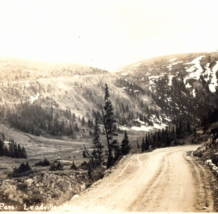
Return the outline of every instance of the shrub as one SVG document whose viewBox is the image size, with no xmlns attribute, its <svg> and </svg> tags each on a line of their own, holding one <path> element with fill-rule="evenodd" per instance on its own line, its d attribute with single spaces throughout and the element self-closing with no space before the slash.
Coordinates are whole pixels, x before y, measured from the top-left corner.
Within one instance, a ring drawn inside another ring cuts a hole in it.
<svg viewBox="0 0 218 214">
<path fill-rule="evenodd" d="M 70 168 L 70 169 L 77 170 L 78 170 L 78 167 L 75 165 L 74 160 Z"/>
<path fill-rule="evenodd" d="M 89 166 L 89 165 L 85 160 L 80 166 L 81 169 L 88 170 Z"/>
<path fill-rule="evenodd" d="M 51 171 L 62 170 L 63 170 L 63 165 L 59 162 L 61 161 L 54 161 L 50 166 L 49 170 Z"/>
<path fill-rule="evenodd" d="M 27 164 L 21 163 L 20 165 L 17 169 L 16 167 L 12 170 L 14 171 L 7 176 L 9 177 L 15 177 L 26 176 L 34 172 L 32 170 L 31 168 L 32 167 L 30 167 L 28 162 L 25 163 Z"/>
<path fill-rule="evenodd" d="M 91 172 L 90 171 L 90 175 L 89 176 L 93 183 L 94 182 L 98 181 L 98 180 L 103 178 L 104 176 L 104 174 L 105 168 L 101 167 L 99 167 L 95 169 Z"/>
<path fill-rule="evenodd" d="M 44 161 L 40 161 L 33 166 L 49 166 L 50 164 L 50 163 L 45 157 Z"/>
</svg>

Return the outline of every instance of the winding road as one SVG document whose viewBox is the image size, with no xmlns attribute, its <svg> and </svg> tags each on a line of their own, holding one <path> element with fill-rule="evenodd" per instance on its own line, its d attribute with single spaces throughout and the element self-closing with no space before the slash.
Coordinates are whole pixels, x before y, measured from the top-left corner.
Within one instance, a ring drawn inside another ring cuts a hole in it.
<svg viewBox="0 0 218 214">
<path fill-rule="evenodd" d="M 192 157 L 191 152 L 197 149 L 199 145 L 189 145 L 187 146 L 182 146 L 158 149 L 148 153 L 129 155 L 123 158 L 117 166 L 113 168 L 113 172 L 94 184 L 89 188 L 78 196 L 74 196 L 71 200 L 52 211 L 128 211 L 165 212 L 214 212 L 214 206 L 211 183 L 214 178 L 208 167 L 201 164 L 196 157 Z"/>
</svg>

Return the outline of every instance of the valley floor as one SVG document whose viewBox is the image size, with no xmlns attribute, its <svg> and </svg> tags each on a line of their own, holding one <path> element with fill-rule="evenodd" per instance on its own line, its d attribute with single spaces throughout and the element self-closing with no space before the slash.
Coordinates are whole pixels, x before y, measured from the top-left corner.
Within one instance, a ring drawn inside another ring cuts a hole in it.
<svg viewBox="0 0 218 214">
<path fill-rule="evenodd" d="M 150 153 L 136 154 L 124 157 L 116 167 L 112 169 L 112 173 L 96 183 L 79 195 L 79 197 L 74 197 L 68 202 L 53 211 L 138 211 L 161 212 L 215 212 L 216 210 L 214 199 L 215 195 L 214 187 L 216 184 L 216 179 L 208 167 L 202 161 L 197 158 L 192 156 L 192 151 L 197 149 L 200 145 L 189 145 L 158 149 Z"/>
</svg>

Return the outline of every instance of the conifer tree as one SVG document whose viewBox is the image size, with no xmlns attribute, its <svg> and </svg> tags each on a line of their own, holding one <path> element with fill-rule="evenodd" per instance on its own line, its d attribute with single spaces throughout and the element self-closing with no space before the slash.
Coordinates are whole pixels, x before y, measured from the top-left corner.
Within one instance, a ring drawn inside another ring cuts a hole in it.
<svg viewBox="0 0 218 214">
<path fill-rule="evenodd" d="M 143 137 L 142 139 L 142 143 L 141 148 L 143 153 L 145 150 L 145 141 Z"/>
<path fill-rule="evenodd" d="M 105 104 L 102 110 L 104 125 L 105 130 L 106 134 L 108 150 L 108 156 L 107 167 L 108 169 L 111 165 L 112 167 L 112 157 L 111 148 L 111 144 L 113 140 L 113 133 L 114 135 L 116 128 L 116 124 L 115 126 L 116 121 L 114 118 L 114 116 L 112 104 L 110 100 L 110 96 L 109 91 L 107 84 L 105 84 L 105 100 L 104 98 Z M 103 110 L 104 108 L 104 112 Z"/>
<path fill-rule="evenodd" d="M 103 147 L 100 141 L 100 129 L 99 124 L 97 116 L 95 119 L 94 132 L 94 137 L 93 142 L 95 150 L 95 152 L 94 157 L 100 161 L 101 164 L 102 161 L 102 153 L 103 153 L 102 149 Z"/>
<path fill-rule="evenodd" d="M 122 153 L 120 147 L 120 146 L 117 140 L 115 140 L 117 139 L 113 140 L 110 146 L 111 146 L 112 156 L 112 158 L 111 163 L 114 164 L 118 159 L 121 155 Z"/>
<path fill-rule="evenodd" d="M 138 140 L 137 141 L 137 148 L 140 149 L 140 146 Z"/>
<path fill-rule="evenodd" d="M 122 140 L 121 149 L 123 155 L 124 155 L 128 154 L 131 149 L 131 145 L 130 147 L 128 137 L 126 130 L 124 133 L 124 139 Z"/>
<path fill-rule="evenodd" d="M 145 151 L 149 149 L 149 143 L 147 135 L 146 136 L 145 147 Z"/>
<path fill-rule="evenodd" d="M 3 156 L 4 154 L 4 143 L 0 138 L 0 156 Z"/>
</svg>

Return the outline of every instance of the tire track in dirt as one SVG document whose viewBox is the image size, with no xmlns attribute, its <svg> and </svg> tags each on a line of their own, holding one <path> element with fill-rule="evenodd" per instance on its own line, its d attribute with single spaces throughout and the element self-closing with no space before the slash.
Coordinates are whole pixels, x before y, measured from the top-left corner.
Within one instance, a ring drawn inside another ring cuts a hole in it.
<svg viewBox="0 0 218 214">
<path fill-rule="evenodd" d="M 161 196 L 157 190 L 156 192 L 156 189 L 161 188 L 163 189 L 166 179 L 169 179 L 165 177 L 167 177 L 170 166 L 169 156 L 178 151 L 172 151 L 174 152 L 170 152 L 166 153 L 163 157 L 163 160 L 156 174 L 153 178 L 148 184 L 147 186 L 137 200 L 133 202 L 129 208 L 128 207 L 128 211 L 153 211 L 148 209 L 150 208 L 148 207 L 153 207 L 157 206 L 158 207 L 157 203 L 161 198 Z"/>
<path fill-rule="evenodd" d="M 193 157 L 189 157 L 186 157 L 187 162 L 188 162 L 194 178 L 196 180 L 195 185 L 195 192 L 196 200 L 194 205 L 197 211 L 200 212 L 206 212 L 210 211 L 210 212 L 214 211 L 214 205 L 213 200 L 212 191 L 209 178 L 211 173 L 210 172 L 206 172 L 205 168 Z"/>
<path fill-rule="evenodd" d="M 92 186 L 84 192 L 80 194 L 79 198 L 74 198 L 66 204 L 70 207 L 64 209 L 63 206 L 58 209 L 61 211 L 74 211 L 76 206 L 80 206 L 80 209 L 75 211 L 139 211 L 164 212 L 192 212 L 213 211 L 212 189 L 210 188 L 207 172 L 204 167 L 193 158 L 195 157 L 187 156 L 187 152 L 196 149 L 198 145 L 194 145 L 190 146 L 183 146 L 158 149 L 150 153 L 138 154 L 128 156 L 120 162 L 117 166 L 113 168 L 113 172 Z M 207 204 L 208 208 L 204 210 L 203 209 Z"/>
<path fill-rule="evenodd" d="M 160 166 L 157 172 L 153 178 L 148 184 L 147 186 L 138 198 L 137 200 L 132 203 L 128 209 L 128 211 L 140 211 L 142 208 L 143 207 L 144 209 L 145 205 L 141 202 L 144 201 L 145 201 L 147 204 L 149 199 L 146 197 L 151 194 L 152 194 L 155 188 L 158 184 L 157 184 L 160 179 L 159 179 L 164 173 L 165 168 L 167 167 L 166 164 L 166 159 L 167 158 L 163 157 L 162 165 Z"/>
<path fill-rule="evenodd" d="M 121 176 L 124 174 L 125 171 L 128 171 L 128 167 L 132 167 L 130 166 L 136 159 L 139 163 L 140 161 L 140 166 L 142 165 L 141 161 L 138 159 L 138 155 L 137 158 L 133 157 L 131 157 L 131 159 L 117 176 L 115 173 L 120 171 L 116 170 L 113 176 L 115 175 L 116 177 L 114 180 L 113 178 L 111 182 L 110 179 L 110 175 L 107 177 L 105 178 L 109 180 L 109 182 L 107 184 L 102 187 L 102 191 L 101 194 L 98 195 L 98 197 L 91 200 L 87 203 L 84 204 L 84 207 L 89 207 L 94 201 L 98 200 L 104 196 L 104 195 L 108 195 L 111 192 L 116 191 L 116 188 L 123 184 L 127 181 L 134 177 L 136 172 L 134 173 L 125 173 L 125 180 L 124 178 L 123 180 Z M 119 163 L 119 165 L 121 164 L 123 163 Z M 135 169 L 136 171 L 139 169 Z M 135 164 L 134 165 L 135 167 Z M 119 169 L 119 166 L 118 167 Z"/>
</svg>

